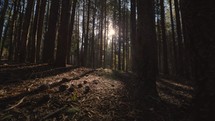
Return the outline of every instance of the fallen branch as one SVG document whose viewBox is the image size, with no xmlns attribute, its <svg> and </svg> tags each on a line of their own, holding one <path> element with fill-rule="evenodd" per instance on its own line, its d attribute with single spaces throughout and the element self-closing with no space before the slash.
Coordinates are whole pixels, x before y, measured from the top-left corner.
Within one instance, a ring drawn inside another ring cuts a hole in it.
<svg viewBox="0 0 215 121">
<path fill-rule="evenodd" d="M 13 109 L 18 106 L 23 102 L 26 97 L 23 97 L 18 103 L 4 110 L 4 111 L 8 111 Z"/>
<path fill-rule="evenodd" d="M 67 106 L 65 106 L 55 111 L 50 113 L 41 119 L 40 121 L 43 121 L 54 116 L 54 115 L 58 114 L 67 108 Z"/>
</svg>

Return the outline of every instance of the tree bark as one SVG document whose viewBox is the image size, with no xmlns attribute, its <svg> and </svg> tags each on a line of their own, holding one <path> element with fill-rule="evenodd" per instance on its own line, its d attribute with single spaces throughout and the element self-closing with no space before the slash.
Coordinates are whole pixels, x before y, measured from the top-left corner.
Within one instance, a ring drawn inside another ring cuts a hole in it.
<svg viewBox="0 0 215 121">
<path fill-rule="evenodd" d="M 136 48 L 134 48 L 138 58 L 136 58 L 136 62 L 138 66 L 137 69 L 137 74 L 140 80 L 140 85 L 141 89 L 140 90 L 140 94 L 145 97 L 150 96 L 158 96 L 156 88 L 156 82 L 158 69 L 157 64 L 157 51 L 156 34 L 155 27 L 154 8 L 154 2 L 150 0 L 138 0 L 137 3 L 137 13 L 138 17 L 137 30 L 137 44 Z"/>
<path fill-rule="evenodd" d="M 99 61 L 100 62 L 99 65 L 101 68 L 103 65 L 103 26 L 104 14 L 104 10 L 103 6 L 104 8 L 103 1 L 101 7 L 101 12 L 100 25 L 100 51 L 99 56 L 100 54 Z"/>
<path fill-rule="evenodd" d="M 184 59 L 183 49 L 182 34 L 181 21 L 180 12 L 178 0 L 174 0 L 175 6 L 176 23 L 177 34 L 178 48 L 178 57 L 177 61 L 178 59 L 178 64 L 176 65 L 182 65 L 178 67 L 178 72 L 180 77 L 184 77 L 184 67 L 183 69 L 184 61 L 183 63 Z"/>
<path fill-rule="evenodd" d="M 27 50 L 26 45 L 28 37 L 29 28 L 31 20 L 32 11 L 34 7 L 34 0 L 28 0 L 27 3 L 26 11 L 24 20 L 22 34 L 21 45 L 20 58 L 20 62 L 25 62 L 26 60 L 26 48 Z"/>
<path fill-rule="evenodd" d="M 173 45 L 172 43 L 173 47 L 173 51 L 174 65 L 175 75 L 177 72 L 177 67 L 178 69 L 177 63 L 178 59 L 177 61 L 177 51 L 176 44 L 175 33 L 174 20 L 173 15 L 172 4 L 172 0 L 169 0 L 170 9 L 170 13 L 171 25 L 172 39 Z"/>
<path fill-rule="evenodd" d="M 4 3 L 4 5 L 1 11 L 0 20 L 0 41 L 1 39 L 2 33 L 4 25 L 5 15 L 7 11 L 8 5 L 9 0 L 5 0 Z"/>
<path fill-rule="evenodd" d="M 30 41 L 31 39 L 30 43 L 31 41 L 30 47 L 31 45 L 30 50 L 30 62 L 34 63 L 35 62 L 36 54 L 35 52 L 36 48 L 35 50 L 36 46 L 35 44 L 36 40 L 36 37 L 35 39 L 37 32 L 36 34 L 38 27 L 39 12 L 40 7 L 41 3 L 40 5 L 41 0 L 37 0 L 37 2 L 35 14 L 32 31 L 32 35 Z"/>
<path fill-rule="evenodd" d="M 11 15 L 13 6 L 13 4 L 10 10 L 9 8 L 9 14 L 8 18 L 4 32 L 2 39 L 2 41 L 0 49 L 0 61 L 2 56 L 4 47 L 7 37 L 9 28 L 11 25 L 10 26 L 11 22 L 10 24 Z"/>
<path fill-rule="evenodd" d="M 71 7 L 71 1 L 69 0 L 63 0 L 62 2 L 61 19 L 59 31 L 58 41 L 57 48 L 56 59 L 55 66 L 64 67 L 66 66 L 66 62 L 68 43 L 68 38 L 67 38 L 69 27 L 68 28 L 69 20 L 70 13 Z"/>
<path fill-rule="evenodd" d="M 45 36 L 44 44 L 43 57 L 43 62 L 46 62 L 50 64 L 53 64 L 54 60 L 54 52 L 56 36 L 57 26 L 58 19 L 59 15 L 60 1 L 61 0 L 52 0 L 51 2 L 50 15 L 48 25 L 48 30 Z"/>
<path fill-rule="evenodd" d="M 119 0 L 118 5 L 119 18 L 118 19 L 118 29 L 119 27 L 118 36 L 118 70 L 121 70 L 121 29 L 122 31 L 121 26 L 122 28 L 121 19 L 121 0 Z"/>
<path fill-rule="evenodd" d="M 85 32 L 85 0 L 83 0 L 83 14 L 82 27 L 82 35 L 81 48 L 81 66 L 83 66 L 84 62 L 84 46 Z"/>
<path fill-rule="evenodd" d="M 96 18 L 95 20 L 96 14 L 96 5 L 93 9 L 93 19 L 92 32 L 92 43 L 91 47 L 92 45 L 91 54 L 91 67 L 94 68 L 95 68 L 95 24 Z"/>
<path fill-rule="evenodd" d="M 160 0 L 161 12 L 161 23 L 162 37 L 163 51 L 163 72 L 165 75 L 166 77 L 169 73 L 168 64 L 168 58 L 167 47 L 167 43 L 166 30 L 165 15 L 165 13 L 164 0 Z"/>
<path fill-rule="evenodd" d="M 103 68 L 107 68 L 106 67 L 107 62 L 106 64 L 106 58 L 107 44 L 107 32 L 108 32 L 107 28 L 108 30 L 107 25 L 107 6 L 106 8 L 107 4 L 107 0 L 104 0 L 104 52 L 103 50 L 104 54 L 104 59 Z"/>
<path fill-rule="evenodd" d="M 191 56 L 192 70 L 194 74 L 194 78 L 193 81 L 195 81 L 197 86 L 196 90 L 196 94 L 193 101 L 193 106 L 191 109 L 192 113 L 191 113 L 189 121 L 210 121 L 214 120 L 215 104 L 215 80 L 214 82 L 215 78 L 214 72 L 215 68 L 215 53 L 214 49 L 215 45 L 215 25 L 214 21 L 215 17 L 214 10 L 214 6 L 213 1 L 209 1 L 199 0 L 200 1 L 192 0 L 181 0 L 183 21 L 184 19 L 186 24 L 185 26 L 187 31 L 185 32 L 189 38 L 191 45 L 190 43 L 189 49 L 191 53 Z"/>
<path fill-rule="evenodd" d="M 8 60 L 12 61 L 13 59 L 13 53 L 14 55 L 13 51 L 14 49 L 15 31 L 14 31 L 16 26 L 15 25 L 18 14 L 18 8 L 21 1 L 22 0 L 15 0 L 14 3 L 13 14 L 11 22 L 11 28 L 9 34 L 10 32 L 10 39 L 9 46 L 10 44 L 9 49 L 9 55 Z"/>
<path fill-rule="evenodd" d="M 40 61 L 41 49 L 41 44 L 44 26 L 43 21 L 44 23 L 45 12 L 47 0 L 42 0 L 40 6 L 40 8 L 38 22 L 37 36 L 36 41 L 37 44 L 36 49 L 36 62 L 39 62 Z"/>
<path fill-rule="evenodd" d="M 87 26 L 86 31 L 86 35 L 84 41 L 84 58 L 83 58 L 84 60 L 83 63 L 84 61 L 83 65 L 86 66 L 88 65 L 88 53 L 89 39 L 89 29 L 90 15 L 90 8 L 91 2 L 92 1 L 88 0 L 88 4 L 87 19 L 87 23 L 86 28 Z"/>
<path fill-rule="evenodd" d="M 18 61 L 16 62 L 20 61 L 19 55 L 20 56 L 21 45 L 21 41 L 22 29 L 24 16 L 25 4 L 25 0 L 22 0 L 22 4 L 23 2 L 22 6 L 20 3 L 19 7 L 20 5 L 19 10 L 21 11 L 19 15 L 18 25 L 18 29 L 16 30 L 17 34 L 17 37 L 15 39 L 16 46 L 15 49 L 15 53 L 16 51 L 15 56 L 15 61 Z"/>
<path fill-rule="evenodd" d="M 70 20 L 71 18 L 70 23 L 69 30 L 68 41 L 68 45 L 67 58 L 67 62 L 70 63 L 71 62 L 70 55 L 71 51 L 71 47 L 72 39 L 71 41 L 73 33 L 74 23 L 75 18 L 76 8 L 77 0 L 74 0 L 73 3 L 72 8 L 72 12 L 71 16 Z"/>
<path fill-rule="evenodd" d="M 131 45 L 132 45 L 131 49 L 132 63 L 132 71 L 133 71 L 135 72 L 137 67 L 136 63 L 134 62 L 136 62 L 136 58 L 137 58 L 135 54 L 136 53 L 134 48 L 136 47 L 136 43 L 135 45 L 136 41 L 136 0 L 131 0 L 131 13 L 130 17 L 132 18 L 130 18 L 131 24 L 131 35 L 130 33 L 131 39 Z"/>
</svg>

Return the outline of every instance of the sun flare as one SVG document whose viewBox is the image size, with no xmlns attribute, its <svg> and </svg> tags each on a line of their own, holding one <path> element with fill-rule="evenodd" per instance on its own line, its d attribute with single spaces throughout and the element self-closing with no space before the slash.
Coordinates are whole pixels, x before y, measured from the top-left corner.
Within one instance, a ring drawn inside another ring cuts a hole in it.
<svg viewBox="0 0 215 121">
<path fill-rule="evenodd" d="M 109 33 L 109 37 L 113 37 L 111 36 L 115 35 L 115 30 L 112 28 L 110 28 Z"/>
<path fill-rule="evenodd" d="M 110 22 L 108 28 L 107 38 L 108 40 L 108 45 L 110 45 L 113 39 L 116 34 L 116 31 L 113 26 L 112 22 Z"/>
</svg>

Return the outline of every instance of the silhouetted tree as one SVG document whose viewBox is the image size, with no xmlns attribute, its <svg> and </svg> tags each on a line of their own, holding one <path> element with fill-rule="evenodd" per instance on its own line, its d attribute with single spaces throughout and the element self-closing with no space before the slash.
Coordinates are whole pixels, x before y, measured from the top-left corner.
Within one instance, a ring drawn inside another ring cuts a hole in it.
<svg viewBox="0 0 215 121">
<path fill-rule="evenodd" d="M 21 46 L 20 54 L 20 58 L 19 58 L 21 62 L 25 62 L 26 60 L 25 61 L 26 57 L 26 46 L 28 45 L 26 45 L 28 37 L 29 28 L 31 20 L 31 16 L 34 8 L 34 0 L 28 0 L 27 3 L 26 11 L 22 30 Z"/>
<path fill-rule="evenodd" d="M 161 15 L 161 23 L 162 37 L 163 51 L 163 73 L 166 75 L 170 74 L 169 73 L 168 64 L 168 58 L 167 54 L 168 56 L 167 49 L 167 39 L 166 30 L 165 15 L 165 11 L 164 0 L 160 0 L 160 4 L 161 8 L 160 7 Z"/>
<path fill-rule="evenodd" d="M 37 44 L 36 49 L 36 62 L 39 62 L 41 55 L 40 57 L 41 53 L 41 43 L 43 34 L 44 24 L 43 24 L 44 22 L 45 12 L 47 1 L 48 0 L 42 0 L 40 4 L 40 8 L 38 22 L 37 36 L 36 41 Z M 47 8 L 49 8 L 48 6 Z M 48 11 L 47 12 L 48 14 Z"/>
<path fill-rule="evenodd" d="M 67 62 L 70 63 L 71 62 L 70 57 L 71 49 L 71 45 L 72 39 L 71 41 L 72 38 L 74 25 L 74 21 L 75 17 L 76 9 L 77 0 L 73 0 L 72 8 L 72 12 L 71 17 L 69 29 L 68 41 L 68 45 L 67 58 Z"/>
<path fill-rule="evenodd" d="M 43 58 L 43 62 L 45 62 L 52 63 L 53 65 L 54 59 L 54 52 L 56 36 L 57 26 L 58 19 L 59 15 L 60 1 L 61 0 L 52 0 L 51 2 L 50 15 L 48 25 L 48 31 L 46 33 L 44 43 Z"/>
<path fill-rule="evenodd" d="M 59 30 L 58 40 L 57 47 L 56 59 L 55 66 L 65 67 L 66 65 L 67 50 L 68 46 L 68 31 L 69 29 L 68 25 L 69 25 L 71 5 L 71 0 L 63 0 L 62 2 L 61 19 Z"/>
<path fill-rule="evenodd" d="M 1 13 L 0 16 L 0 38 L 1 38 L 4 25 L 5 15 L 7 11 L 8 5 L 9 0 L 5 0 L 4 3 L 4 5 L 0 12 Z"/>
<path fill-rule="evenodd" d="M 32 35 L 29 42 L 30 42 L 30 53 L 29 51 L 30 55 L 30 62 L 34 63 L 35 61 L 36 56 L 35 49 L 36 51 L 36 46 L 35 41 L 36 43 L 36 37 L 35 39 L 36 35 L 36 34 L 38 27 L 39 12 L 40 7 L 41 3 L 40 5 L 41 0 L 37 0 L 36 8 L 35 13 L 33 24 L 32 29 Z"/>
<path fill-rule="evenodd" d="M 214 75 L 215 69 L 215 53 L 214 49 L 215 45 L 215 33 L 214 35 L 215 29 L 215 24 L 214 20 L 215 18 L 213 1 L 209 1 L 199 0 L 200 1 L 192 0 L 181 0 L 182 14 L 186 29 L 185 35 L 186 33 L 189 38 L 190 43 L 189 47 L 190 52 L 193 76 L 194 76 L 193 81 L 195 81 L 197 86 L 196 90 L 196 94 L 193 101 L 192 113 L 191 113 L 189 121 L 211 121 L 215 119 L 214 116 L 215 108 L 215 80 L 215 73 Z"/>
<path fill-rule="evenodd" d="M 138 17 L 137 28 L 137 36 L 136 45 L 134 49 L 135 51 L 136 57 L 135 62 L 138 66 L 136 68 L 139 79 L 141 80 L 140 85 L 142 87 L 140 91 L 141 95 L 146 94 L 144 96 L 150 95 L 153 96 L 157 96 L 156 85 L 155 81 L 156 82 L 158 70 L 157 63 L 157 50 L 155 25 L 154 10 L 154 2 L 150 0 L 137 0 L 137 13 Z"/>
</svg>

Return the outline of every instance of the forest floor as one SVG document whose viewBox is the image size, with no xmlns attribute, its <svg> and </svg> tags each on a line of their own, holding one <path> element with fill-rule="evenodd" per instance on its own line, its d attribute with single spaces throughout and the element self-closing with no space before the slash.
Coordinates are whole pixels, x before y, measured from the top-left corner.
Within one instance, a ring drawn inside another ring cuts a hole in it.
<svg viewBox="0 0 215 121">
<path fill-rule="evenodd" d="M 161 79 L 157 82 L 157 88 L 160 98 L 149 97 L 151 102 L 150 103 L 138 100 L 135 95 L 137 90 L 138 85 L 136 79 L 132 74 L 115 71 L 108 69 L 101 69 L 78 68 L 70 66 L 63 68 L 55 68 L 51 67 L 46 64 L 21 64 L 17 65 L 0 65 L 0 121 L 37 121 L 41 120 L 54 121 L 178 121 L 184 118 L 186 115 L 191 102 L 192 96 L 194 91 L 192 86 L 169 80 Z"/>
</svg>

